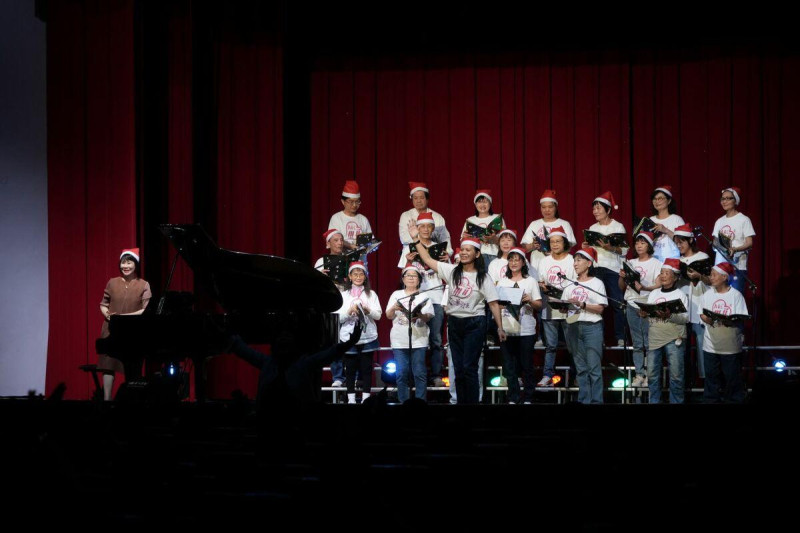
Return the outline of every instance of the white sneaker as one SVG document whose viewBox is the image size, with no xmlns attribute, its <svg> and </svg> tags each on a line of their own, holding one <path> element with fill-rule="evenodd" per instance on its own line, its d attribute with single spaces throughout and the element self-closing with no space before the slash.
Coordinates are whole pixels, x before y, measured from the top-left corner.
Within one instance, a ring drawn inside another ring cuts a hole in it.
<svg viewBox="0 0 800 533">
<path fill-rule="evenodd" d="M 552 386 L 552 378 L 548 376 L 543 376 L 541 380 L 537 383 L 537 387 L 545 387 Z"/>
<path fill-rule="evenodd" d="M 343 387 L 343 382 L 339 380 L 335 380 L 331 385 L 331 387 Z"/>
<path fill-rule="evenodd" d="M 438 388 L 445 387 L 445 385 L 443 379 L 439 377 L 438 377 L 434 379 L 434 387 L 440 387 Z"/>
<path fill-rule="evenodd" d="M 535 348 L 544 348 L 545 346 L 544 342 L 540 339 L 535 343 Z"/>
<path fill-rule="evenodd" d="M 631 384 L 630 387 L 635 388 L 645 387 L 645 381 L 646 380 L 645 376 L 637 375 L 636 375 Z"/>
<path fill-rule="evenodd" d="M 620 338 L 617 342 L 617 346 L 620 347 L 624 347 L 625 345 L 625 341 L 621 339 Z"/>
<path fill-rule="evenodd" d="M 356 397 L 355 393 L 348 393 L 348 404 L 356 404 Z"/>
</svg>

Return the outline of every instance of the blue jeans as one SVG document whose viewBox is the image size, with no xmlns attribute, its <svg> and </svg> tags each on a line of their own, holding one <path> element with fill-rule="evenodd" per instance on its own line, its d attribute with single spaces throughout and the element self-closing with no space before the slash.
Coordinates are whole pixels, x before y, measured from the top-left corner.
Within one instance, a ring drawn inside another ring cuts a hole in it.
<svg viewBox="0 0 800 533">
<path fill-rule="evenodd" d="M 603 349 L 603 320 L 596 322 L 587 322 L 581 321 L 569 325 L 567 331 L 567 342 L 575 363 L 579 390 L 578 401 L 584 404 L 603 404 L 603 385 L 601 364 Z"/>
<path fill-rule="evenodd" d="M 527 336 L 508 336 L 506 342 L 499 344 L 503 357 L 503 374 L 507 381 L 509 401 L 516 403 L 523 401 L 531 401 L 535 390 L 535 383 L 533 357 L 534 346 L 536 341 L 536 335 Z M 522 372 L 524 390 L 524 394 L 520 397 L 519 377 Z"/>
<path fill-rule="evenodd" d="M 644 349 L 648 344 L 649 322 L 647 318 L 639 317 L 638 311 L 640 310 L 633 308 L 629 303 L 626 312 L 627 321 L 629 326 L 633 347 L 633 359 L 636 375 L 645 377 L 644 358 Z"/>
<path fill-rule="evenodd" d="M 595 276 L 600 279 L 604 284 L 607 296 L 618 301 L 623 301 L 624 292 L 618 287 L 619 273 L 604 267 L 595 267 Z M 625 338 L 624 325 L 625 318 L 621 308 L 613 302 L 609 301 L 607 306 L 612 309 L 615 339 L 620 340 Z"/>
<path fill-rule="evenodd" d="M 448 316 L 448 332 L 451 360 L 455 372 L 456 392 L 459 404 L 477 404 L 479 400 L 479 391 L 478 366 L 486 335 L 486 315 L 460 318 L 452 316 Z"/>
<path fill-rule="evenodd" d="M 441 371 L 443 359 L 442 346 L 442 329 L 444 322 L 444 310 L 441 304 L 433 304 L 434 314 L 428 323 L 429 329 L 430 364 L 431 370 L 431 378 L 441 377 Z M 436 294 L 441 295 L 439 291 L 434 291 L 428 294 Z"/>
<path fill-rule="evenodd" d="M 343 383 L 345 382 L 344 364 L 342 359 L 341 359 L 331 362 L 330 367 L 332 378 L 332 382 L 339 381 Z"/>
<path fill-rule="evenodd" d="M 410 373 L 413 373 L 414 384 L 415 388 L 415 397 L 419 399 L 425 400 L 427 387 L 425 359 L 426 347 L 420 348 L 412 348 L 409 362 L 409 351 L 405 349 L 392 348 L 397 367 L 396 379 L 398 400 L 402 403 L 409 399 L 409 393 Z"/>
<path fill-rule="evenodd" d="M 483 254 L 482 252 L 481 256 L 482 255 L 484 262 L 486 271 L 488 271 L 489 265 L 497 256 L 495 255 L 487 254 Z"/>
<path fill-rule="evenodd" d="M 553 377 L 556 373 L 555 368 L 556 354 L 559 338 L 559 331 L 563 332 L 563 336 L 566 342 L 569 328 L 565 320 L 552 320 L 547 319 L 542 320 L 544 337 L 545 344 L 546 344 L 543 375 L 549 377 Z"/>
<path fill-rule="evenodd" d="M 691 323 L 691 331 L 694 335 L 696 348 L 695 350 L 697 365 L 698 376 L 701 378 L 705 378 L 705 369 L 703 349 L 703 345 L 705 326 L 701 321 L 700 323 Z"/>
<path fill-rule="evenodd" d="M 647 356 L 647 365 L 649 396 L 649 404 L 661 403 L 661 375 L 662 363 L 665 353 L 669 369 L 669 395 L 670 403 L 684 403 L 684 352 L 686 344 L 683 340 L 679 346 L 673 341 L 661 347 L 650 350 Z"/>
<path fill-rule="evenodd" d="M 742 403 L 745 398 L 745 388 L 742 373 L 743 354 L 718 354 L 704 351 L 706 376 L 704 384 L 704 399 L 708 402 L 714 402 L 725 401 L 733 403 Z"/>
</svg>

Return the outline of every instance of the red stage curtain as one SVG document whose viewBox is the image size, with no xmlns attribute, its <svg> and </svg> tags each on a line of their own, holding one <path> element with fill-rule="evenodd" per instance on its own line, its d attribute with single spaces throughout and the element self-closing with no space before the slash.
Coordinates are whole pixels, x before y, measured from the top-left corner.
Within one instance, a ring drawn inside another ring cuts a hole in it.
<svg viewBox="0 0 800 533">
<path fill-rule="evenodd" d="M 133 2 L 129 0 L 98 0 L 82 2 L 55 2 L 48 4 L 47 44 L 49 259 L 50 320 L 46 388 L 48 393 L 62 381 L 66 384 L 68 398 L 88 398 L 93 390 L 91 380 L 78 369 L 78 365 L 97 362 L 93 342 L 99 335 L 102 322 L 99 306 L 107 279 L 119 274 L 117 265 L 121 248 L 137 246 L 134 129 L 134 75 Z"/>
<path fill-rule="evenodd" d="M 721 187 L 735 184 L 743 189 L 742 211 L 752 218 L 758 234 L 749 274 L 759 284 L 761 301 L 760 343 L 800 342 L 787 317 L 777 314 L 784 300 L 776 291 L 792 270 L 797 273 L 798 236 L 791 230 L 793 198 L 799 186 L 791 177 L 800 166 L 794 146 L 800 135 L 796 94 L 800 83 L 797 57 L 712 48 L 689 51 L 604 52 L 432 57 L 368 63 L 320 62 L 311 76 L 312 156 L 312 258 L 325 252 L 321 235 L 332 213 L 341 209 L 339 196 L 344 179 L 358 179 L 363 194 L 362 211 L 385 244 L 370 260 L 371 280 L 384 304 L 399 282 L 397 221 L 401 212 L 410 208 L 407 180 L 424 180 L 431 188 L 431 207 L 445 215 L 451 235 L 457 235 L 465 218 L 473 213 L 472 197 L 476 188 L 492 188 L 495 212 L 502 212 L 508 225 L 522 232 L 530 221 L 540 217 L 538 199 L 543 188 L 556 188 L 561 215 L 578 231 L 592 225 L 591 202 L 597 194 L 611 189 L 621 209 L 613 214 L 630 232 L 633 215 L 650 215 L 650 194 L 656 185 L 672 184 L 680 215 L 710 231 L 721 213 L 719 201 Z M 381 344 L 388 344 L 389 321 L 381 321 Z"/>
</svg>

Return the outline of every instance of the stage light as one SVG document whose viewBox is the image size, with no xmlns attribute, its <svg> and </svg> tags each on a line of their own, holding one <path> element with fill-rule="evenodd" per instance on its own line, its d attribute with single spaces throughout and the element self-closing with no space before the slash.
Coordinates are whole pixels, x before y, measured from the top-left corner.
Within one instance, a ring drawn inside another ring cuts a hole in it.
<svg viewBox="0 0 800 533">
<path fill-rule="evenodd" d="M 612 382 L 612 388 L 624 388 L 629 387 L 629 384 L 627 379 L 621 377 L 616 379 Z"/>
<path fill-rule="evenodd" d="M 773 362 L 773 369 L 777 372 L 783 372 L 787 366 L 785 361 L 781 359 L 775 359 Z"/>
<path fill-rule="evenodd" d="M 396 374 L 397 368 L 396 361 L 392 359 L 387 361 L 382 365 L 381 370 L 381 379 L 384 384 L 395 385 L 396 383 Z"/>
<path fill-rule="evenodd" d="M 445 377 L 441 379 L 445 387 L 450 387 L 450 382 L 449 377 Z"/>
<path fill-rule="evenodd" d="M 562 377 L 559 375 L 554 375 L 551 379 L 551 385 L 555 386 L 556 385 L 562 381 Z"/>
<path fill-rule="evenodd" d="M 174 376 L 177 372 L 177 369 L 175 364 L 173 363 L 169 363 L 168 368 L 168 373 L 170 376 Z"/>
<path fill-rule="evenodd" d="M 490 381 L 490 386 L 495 387 L 499 387 L 506 386 L 507 384 L 506 380 L 504 379 L 502 375 L 500 375 L 493 377 Z"/>
</svg>

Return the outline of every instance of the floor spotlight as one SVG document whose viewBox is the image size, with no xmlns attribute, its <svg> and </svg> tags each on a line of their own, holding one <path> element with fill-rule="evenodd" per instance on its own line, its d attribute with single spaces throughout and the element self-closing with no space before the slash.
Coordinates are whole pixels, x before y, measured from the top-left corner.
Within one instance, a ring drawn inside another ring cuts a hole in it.
<svg viewBox="0 0 800 533">
<path fill-rule="evenodd" d="M 395 385 L 396 383 L 396 376 L 397 366 L 395 360 L 388 360 L 382 365 L 381 370 L 381 379 L 384 384 Z"/>
</svg>

